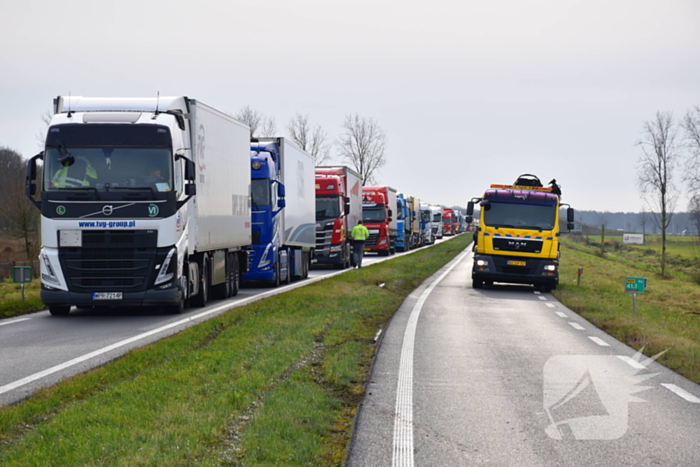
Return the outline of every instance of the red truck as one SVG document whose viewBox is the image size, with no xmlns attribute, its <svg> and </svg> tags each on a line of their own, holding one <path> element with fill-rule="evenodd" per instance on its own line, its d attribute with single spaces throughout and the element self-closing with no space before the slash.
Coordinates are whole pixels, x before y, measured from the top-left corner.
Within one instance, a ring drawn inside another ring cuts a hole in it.
<svg viewBox="0 0 700 467">
<path fill-rule="evenodd" d="M 351 263 L 351 240 L 349 236 L 350 232 L 362 215 L 361 179 L 360 174 L 346 166 L 316 167 L 315 171 L 316 207 L 316 236 L 315 265 L 333 265 L 341 269 L 349 267 Z"/>
<path fill-rule="evenodd" d="M 443 225 L 443 236 L 451 236 L 455 234 L 454 224 L 455 226 L 456 217 L 452 209 L 447 208 L 443 208 L 443 219 L 442 217 Z"/>
<path fill-rule="evenodd" d="M 365 244 L 365 252 L 372 251 L 384 256 L 395 253 L 396 249 L 395 245 L 397 234 L 397 221 L 392 210 L 397 208 L 397 193 L 396 189 L 386 186 L 376 186 L 374 187 L 363 187 L 362 213 L 363 223 L 369 231 L 370 235 Z"/>
</svg>

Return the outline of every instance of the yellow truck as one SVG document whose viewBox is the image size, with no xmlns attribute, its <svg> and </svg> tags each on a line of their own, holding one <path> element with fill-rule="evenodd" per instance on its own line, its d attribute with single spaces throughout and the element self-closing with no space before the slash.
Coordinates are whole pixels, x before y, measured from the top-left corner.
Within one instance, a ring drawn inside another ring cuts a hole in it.
<svg viewBox="0 0 700 467">
<path fill-rule="evenodd" d="M 548 187 L 544 187 L 537 176 L 523 173 L 513 185 L 492 185 L 481 198 L 474 198 L 468 202 L 466 222 L 472 223 L 476 203 L 480 205 L 479 222 L 474 235 L 472 281 L 474 289 L 498 282 L 524 284 L 531 284 L 544 291 L 549 291 L 557 287 L 559 276 L 560 209 L 566 205 L 567 230 L 573 229 L 574 211 L 569 205 L 561 203 L 561 189 L 553 179 Z"/>
</svg>

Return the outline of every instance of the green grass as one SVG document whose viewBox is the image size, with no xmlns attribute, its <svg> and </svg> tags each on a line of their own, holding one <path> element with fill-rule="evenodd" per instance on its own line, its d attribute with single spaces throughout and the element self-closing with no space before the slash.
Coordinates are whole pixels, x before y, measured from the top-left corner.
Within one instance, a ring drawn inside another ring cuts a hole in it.
<svg viewBox="0 0 700 467">
<path fill-rule="evenodd" d="M 651 254 L 628 257 L 624 254 L 610 253 L 603 258 L 598 255 L 599 249 L 565 238 L 562 242 L 562 255 L 559 288 L 553 293 L 561 302 L 616 338 L 637 349 L 644 347 L 644 354 L 651 356 L 663 350 L 670 348 L 658 361 L 694 381 L 700 383 L 700 286 L 682 274 L 676 274 L 671 278 L 660 278 L 656 273 L 656 256 Z M 637 313 L 632 314 L 632 295 L 624 292 L 624 280 L 625 276 L 648 277 L 646 292 L 637 296 Z M 584 268 L 580 287 L 576 285 L 579 266 Z"/>
<path fill-rule="evenodd" d="M 157 343 L 130 352 L 121 359 L 47 389 L 41 390 L 28 400 L 0 410 L 0 466 L 80 466 L 285 465 L 341 465 L 345 455 L 353 419 L 364 390 L 375 349 L 373 336 L 386 324 L 408 294 L 466 247 L 472 236 L 462 235 L 430 248 L 335 277 L 240 307 Z"/>
<path fill-rule="evenodd" d="M 40 284 L 39 280 L 35 279 L 31 283 L 25 284 L 24 301 L 22 299 L 20 285 L 13 282 L 11 278 L 0 281 L 0 319 L 12 317 L 46 309 L 40 298 Z"/>
</svg>

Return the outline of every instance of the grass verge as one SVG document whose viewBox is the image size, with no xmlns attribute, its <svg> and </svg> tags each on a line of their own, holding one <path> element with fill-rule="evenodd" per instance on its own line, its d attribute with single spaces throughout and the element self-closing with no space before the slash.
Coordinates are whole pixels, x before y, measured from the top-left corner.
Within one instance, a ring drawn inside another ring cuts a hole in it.
<svg viewBox="0 0 700 467">
<path fill-rule="evenodd" d="M 22 300 L 20 285 L 13 282 L 11 278 L 0 281 L 0 319 L 8 318 L 46 309 L 40 298 L 40 281 L 36 279 L 32 282 L 25 285 L 24 300 Z"/>
<path fill-rule="evenodd" d="M 598 249 L 565 238 L 562 242 L 562 256 L 559 287 L 553 293 L 563 304 L 580 314 L 601 329 L 636 349 L 644 348 L 644 354 L 649 356 L 670 348 L 659 360 L 661 364 L 700 384 L 700 286 L 689 279 L 677 275 L 663 279 L 653 273 L 655 256 L 629 258 L 611 253 L 601 257 L 597 255 Z M 636 315 L 632 311 L 632 295 L 624 292 L 624 280 L 625 276 L 648 277 L 646 292 L 637 296 Z M 577 286 L 578 267 L 584 267 L 581 286 Z"/>
<path fill-rule="evenodd" d="M 287 465 L 340 465 L 344 458 L 355 412 L 363 393 L 375 347 L 372 339 L 379 328 L 385 325 L 409 293 L 465 248 L 472 236 L 462 235 L 428 249 L 360 269 L 231 310 L 215 318 L 162 341 L 130 352 L 119 360 L 39 392 L 24 402 L 0 409 L 0 464 L 8 466 L 80 466 Z"/>
</svg>

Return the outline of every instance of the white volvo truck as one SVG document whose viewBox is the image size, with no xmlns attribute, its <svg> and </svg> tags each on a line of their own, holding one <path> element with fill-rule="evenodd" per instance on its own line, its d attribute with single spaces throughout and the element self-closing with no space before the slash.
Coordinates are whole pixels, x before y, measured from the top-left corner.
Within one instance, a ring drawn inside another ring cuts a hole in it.
<svg viewBox="0 0 700 467">
<path fill-rule="evenodd" d="M 224 298 L 237 294 L 241 275 L 247 271 L 251 239 L 250 180 L 250 133 L 248 127 L 223 113 L 188 97 L 130 98 L 59 97 L 54 100 L 54 113 L 47 131 L 45 150 L 28 161 L 25 192 L 41 211 L 41 297 L 53 315 L 67 315 L 72 307 L 119 306 L 163 306 L 173 313 L 181 313 L 187 303 L 205 307 L 210 296 Z M 41 183 L 37 191 L 37 160 L 43 160 Z"/>
</svg>

